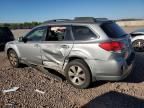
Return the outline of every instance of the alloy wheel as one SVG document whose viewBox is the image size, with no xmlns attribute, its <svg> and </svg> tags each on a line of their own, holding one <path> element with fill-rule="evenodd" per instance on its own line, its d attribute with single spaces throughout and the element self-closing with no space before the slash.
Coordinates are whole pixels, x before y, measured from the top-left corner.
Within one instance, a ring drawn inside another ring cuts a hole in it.
<svg viewBox="0 0 144 108">
<path fill-rule="evenodd" d="M 85 83 L 86 79 L 86 75 L 82 68 L 79 66 L 75 66 L 77 65 L 73 66 L 72 66 L 69 68 L 68 75 L 71 82 L 76 85 L 81 85 Z"/>
<path fill-rule="evenodd" d="M 18 61 L 17 58 L 17 57 L 14 53 L 10 52 L 9 55 L 9 59 L 10 63 L 14 66 L 16 66 Z"/>
</svg>

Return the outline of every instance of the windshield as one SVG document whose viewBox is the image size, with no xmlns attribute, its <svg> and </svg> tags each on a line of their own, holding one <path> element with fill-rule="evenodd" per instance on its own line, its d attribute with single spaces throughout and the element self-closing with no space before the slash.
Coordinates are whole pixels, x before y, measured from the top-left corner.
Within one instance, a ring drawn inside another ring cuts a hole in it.
<svg viewBox="0 0 144 108">
<path fill-rule="evenodd" d="M 115 23 L 113 22 L 105 22 L 107 23 L 103 23 L 101 26 L 101 27 L 107 35 L 111 38 L 118 38 L 125 37 L 127 34 L 124 30 Z"/>
</svg>

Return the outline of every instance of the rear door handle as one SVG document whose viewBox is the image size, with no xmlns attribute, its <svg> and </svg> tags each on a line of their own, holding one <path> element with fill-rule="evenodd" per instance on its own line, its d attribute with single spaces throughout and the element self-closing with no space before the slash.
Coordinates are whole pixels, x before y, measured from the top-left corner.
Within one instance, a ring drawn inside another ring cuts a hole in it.
<svg viewBox="0 0 144 108">
<path fill-rule="evenodd" d="M 63 45 L 60 47 L 67 49 L 70 47 L 67 45 Z"/>
</svg>

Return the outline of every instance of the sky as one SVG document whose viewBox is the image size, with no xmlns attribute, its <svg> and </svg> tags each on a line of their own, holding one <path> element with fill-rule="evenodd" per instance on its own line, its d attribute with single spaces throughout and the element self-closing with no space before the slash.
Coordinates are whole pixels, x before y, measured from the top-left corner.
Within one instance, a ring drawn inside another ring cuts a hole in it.
<svg viewBox="0 0 144 108">
<path fill-rule="evenodd" d="M 144 20 L 144 0 L 0 0 L 0 23 L 9 22 L 13 23 L 20 22 L 26 22 L 37 21 L 42 22 L 51 19 L 64 19 L 77 17 L 82 16 L 102 17 L 104 18 L 105 17 L 111 19 L 133 18 L 143 18 Z"/>
</svg>

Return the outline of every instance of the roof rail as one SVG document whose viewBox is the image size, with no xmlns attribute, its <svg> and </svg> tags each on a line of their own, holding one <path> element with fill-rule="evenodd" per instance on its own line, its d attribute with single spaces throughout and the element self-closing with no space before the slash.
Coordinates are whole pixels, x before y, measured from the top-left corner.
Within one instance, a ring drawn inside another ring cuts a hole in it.
<svg viewBox="0 0 144 108">
<path fill-rule="evenodd" d="M 73 19 L 59 19 L 49 20 L 42 23 L 57 23 L 55 22 L 64 23 L 62 22 L 67 23 L 93 23 L 97 22 L 106 21 L 109 19 L 105 18 L 101 18 L 87 17 L 76 17 L 72 20 Z"/>
<path fill-rule="evenodd" d="M 107 21 L 109 19 L 105 18 L 100 18 L 88 17 L 75 17 L 74 21 L 81 22 L 92 22 L 103 21 Z"/>
<path fill-rule="evenodd" d="M 50 20 L 44 21 L 44 23 L 57 22 L 61 22 L 68 21 L 72 21 L 69 19 L 53 19 L 55 20 Z"/>
</svg>

